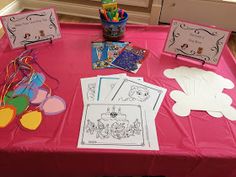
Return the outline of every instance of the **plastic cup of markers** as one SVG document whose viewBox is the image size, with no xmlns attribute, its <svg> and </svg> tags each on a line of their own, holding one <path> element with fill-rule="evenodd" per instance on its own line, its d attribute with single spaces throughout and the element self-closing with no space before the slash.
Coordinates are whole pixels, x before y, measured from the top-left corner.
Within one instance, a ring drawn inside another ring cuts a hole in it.
<svg viewBox="0 0 236 177">
<path fill-rule="evenodd" d="M 114 22 L 105 20 L 101 15 L 100 13 L 100 17 L 103 29 L 103 35 L 106 40 L 110 40 L 115 41 L 120 40 L 124 35 L 126 28 L 126 24 L 128 19 L 128 15 L 125 11 L 124 14 L 124 18 L 122 19 L 118 22 Z"/>
</svg>

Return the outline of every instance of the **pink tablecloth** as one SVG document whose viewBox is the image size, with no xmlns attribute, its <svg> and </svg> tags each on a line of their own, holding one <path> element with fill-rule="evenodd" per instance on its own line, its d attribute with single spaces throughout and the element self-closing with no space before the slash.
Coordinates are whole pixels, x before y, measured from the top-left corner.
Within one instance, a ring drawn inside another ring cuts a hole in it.
<svg viewBox="0 0 236 177">
<path fill-rule="evenodd" d="M 174 103 L 170 98 L 169 94 L 172 89 L 181 89 L 174 80 L 169 80 L 163 76 L 164 69 L 176 67 L 182 65 L 192 66 L 194 65 L 161 53 L 167 33 L 169 27 L 157 26 L 128 26 L 124 41 L 129 41 L 136 45 L 150 50 L 149 56 L 138 73 L 131 76 L 142 76 L 145 81 L 168 88 L 167 94 L 156 118 L 156 122 L 160 151 L 93 150 L 87 149 L 82 150 L 76 148 L 79 132 L 83 107 L 80 80 L 83 77 L 118 73 L 123 72 L 117 69 L 100 70 L 96 71 L 91 69 L 91 41 L 102 39 L 101 25 L 75 24 L 61 24 L 63 39 L 48 44 L 36 45 L 38 61 L 46 71 L 60 80 L 60 85 L 55 94 L 64 98 L 68 107 L 64 113 L 57 116 L 44 117 L 43 122 L 39 129 L 34 132 L 23 131 L 17 124 L 17 119 L 6 128 L 0 130 L 0 176 L 4 177 L 21 176 L 87 176 L 110 175 L 164 175 L 170 177 L 236 177 L 236 122 L 230 121 L 225 118 L 214 118 L 209 116 L 204 112 L 192 111 L 191 116 L 185 118 L 176 116 L 171 109 Z M 228 48 L 225 48 L 219 65 L 215 72 L 230 79 L 236 84 L 236 66 Z M 4 68 L 10 60 L 19 55 L 23 49 L 11 51 L 5 36 L 0 42 L 0 70 Z M 236 108 L 236 94 L 235 89 L 225 91 L 234 99 L 233 104 Z M 55 86 L 55 82 L 47 77 L 49 85 Z"/>
</svg>

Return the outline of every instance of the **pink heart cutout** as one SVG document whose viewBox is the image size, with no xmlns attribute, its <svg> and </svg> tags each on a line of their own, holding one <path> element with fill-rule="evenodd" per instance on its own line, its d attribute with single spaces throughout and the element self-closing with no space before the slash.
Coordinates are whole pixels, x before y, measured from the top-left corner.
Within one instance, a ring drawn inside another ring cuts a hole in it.
<svg viewBox="0 0 236 177">
<path fill-rule="evenodd" d="M 64 100 L 60 97 L 58 96 L 49 96 L 51 97 L 47 97 L 45 101 L 40 105 L 40 108 L 43 112 L 44 110 L 45 115 L 54 115 L 58 114 L 62 112 L 66 109 L 66 105 Z"/>
</svg>

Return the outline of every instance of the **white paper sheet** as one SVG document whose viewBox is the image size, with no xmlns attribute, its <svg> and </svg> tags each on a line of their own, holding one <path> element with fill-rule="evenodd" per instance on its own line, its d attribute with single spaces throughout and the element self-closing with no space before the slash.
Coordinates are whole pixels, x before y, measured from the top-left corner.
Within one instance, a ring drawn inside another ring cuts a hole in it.
<svg viewBox="0 0 236 177">
<path fill-rule="evenodd" d="M 96 89 L 96 101 L 102 101 L 106 100 L 106 99 L 111 92 L 113 88 L 114 88 L 116 84 L 120 79 L 125 77 L 129 78 L 128 76 L 124 76 L 116 75 L 114 76 L 98 76 L 97 80 Z M 135 80 L 143 81 L 143 78 L 141 77 L 131 77 Z"/>
<path fill-rule="evenodd" d="M 83 97 L 83 101 L 84 103 L 96 101 L 96 94 L 97 96 L 96 92 L 97 78 L 98 77 L 91 77 L 87 78 L 81 78 L 82 93 Z M 117 78 L 126 76 L 125 72 L 120 74 L 108 75 L 102 77 L 117 77 Z"/>
<path fill-rule="evenodd" d="M 93 77 L 89 78 L 81 78 L 81 84 L 82 88 L 83 100 L 84 103 L 91 102 L 95 101 L 96 92 L 95 91 L 97 81 L 97 77 Z"/>
<path fill-rule="evenodd" d="M 166 89 L 161 87 L 144 82 L 135 80 L 130 78 L 123 78 L 125 79 L 120 79 L 120 80 L 113 89 L 110 95 L 108 96 L 107 100 L 114 101 L 118 101 L 130 103 L 135 102 L 137 102 L 144 105 L 146 110 L 147 109 L 151 109 L 154 113 L 155 116 L 160 107 L 165 95 L 166 91 Z"/>
<path fill-rule="evenodd" d="M 110 103 L 104 102 L 106 103 L 94 103 L 86 104 L 84 108 L 80 131 L 78 143 L 78 148 L 96 148 L 121 149 L 144 150 L 157 150 L 159 149 L 156 132 L 156 129 L 154 121 L 146 118 L 145 111 L 142 106 L 143 105 L 131 104 Z"/>
</svg>

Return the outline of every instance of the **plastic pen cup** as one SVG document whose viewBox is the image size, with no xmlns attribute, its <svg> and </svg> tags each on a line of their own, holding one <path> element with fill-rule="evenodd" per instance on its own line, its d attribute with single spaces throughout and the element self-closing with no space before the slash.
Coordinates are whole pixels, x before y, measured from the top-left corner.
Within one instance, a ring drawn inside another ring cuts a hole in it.
<svg viewBox="0 0 236 177">
<path fill-rule="evenodd" d="M 128 15 L 125 11 L 123 17 L 119 22 L 108 21 L 104 18 L 102 14 L 100 12 L 100 19 L 102 24 L 103 30 L 103 35 L 106 40 L 110 40 L 115 41 L 120 40 L 124 35 L 126 28 L 126 24 L 128 19 Z"/>
</svg>

